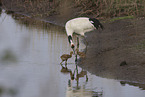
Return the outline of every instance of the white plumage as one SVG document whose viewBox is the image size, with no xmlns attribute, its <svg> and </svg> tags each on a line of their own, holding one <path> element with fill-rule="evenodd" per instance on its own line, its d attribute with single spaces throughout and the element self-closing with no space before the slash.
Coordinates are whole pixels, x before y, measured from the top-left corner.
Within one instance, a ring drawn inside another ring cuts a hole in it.
<svg viewBox="0 0 145 97">
<path fill-rule="evenodd" d="M 91 30 L 98 29 L 100 26 L 103 30 L 103 27 L 101 23 L 96 19 L 94 18 L 80 17 L 79 18 L 75 18 L 68 21 L 67 22 L 65 25 L 66 32 L 68 36 L 68 39 L 70 43 L 72 48 L 74 48 L 74 44 L 72 38 L 73 33 L 75 32 L 75 33 L 80 35 L 83 36 L 85 36 L 83 35 L 87 32 L 93 31 Z"/>
<path fill-rule="evenodd" d="M 94 29 L 94 25 L 90 23 L 92 22 L 89 22 L 89 18 L 83 17 L 79 18 L 76 18 L 68 21 L 65 26 L 66 30 L 68 36 L 73 34 L 74 32 L 83 36 L 84 36 L 84 33 L 90 31 Z"/>
</svg>

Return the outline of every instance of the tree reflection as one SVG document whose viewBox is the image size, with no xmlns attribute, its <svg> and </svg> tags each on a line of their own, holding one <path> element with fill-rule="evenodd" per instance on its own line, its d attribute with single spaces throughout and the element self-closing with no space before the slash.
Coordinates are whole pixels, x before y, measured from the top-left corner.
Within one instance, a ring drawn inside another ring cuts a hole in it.
<svg viewBox="0 0 145 97">
<path fill-rule="evenodd" d="M 2 10 L 0 7 L 0 15 L 1 17 Z"/>
</svg>

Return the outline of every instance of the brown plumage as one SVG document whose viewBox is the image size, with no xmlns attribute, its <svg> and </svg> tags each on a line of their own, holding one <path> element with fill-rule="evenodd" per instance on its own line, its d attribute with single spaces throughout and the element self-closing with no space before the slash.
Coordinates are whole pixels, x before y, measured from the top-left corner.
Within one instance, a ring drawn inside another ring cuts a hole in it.
<svg viewBox="0 0 145 97">
<path fill-rule="evenodd" d="M 63 64 L 61 63 L 65 61 L 65 64 L 67 64 L 67 60 L 72 57 L 73 51 L 71 51 L 69 56 L 69 54 L 64 54 L 60 57 L 62 60 L 63 61 L 59 64 Z"/>
<path fill-rule="evenodd" d="M 77 47 L 76 50 L 77 55 L 78 55 L 82 58 L 84 58 L 86 56 L 84 52 L 79 52 L 79 49 Z"/>
</svg>

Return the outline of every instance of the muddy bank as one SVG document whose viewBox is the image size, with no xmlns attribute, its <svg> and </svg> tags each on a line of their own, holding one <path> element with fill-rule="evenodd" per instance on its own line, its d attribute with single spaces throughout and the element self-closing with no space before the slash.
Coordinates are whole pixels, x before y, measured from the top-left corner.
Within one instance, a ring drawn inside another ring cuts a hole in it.
<svg viewBox="0 0 145 97">
<path fill-rule="evenodd" d="M 134 19 L 120 20 L 113 22 L 104 24 L 105 28 L 104 30 L 100 32 L 98 31 L 94 31 L 90 33 L 87 34 L 87 39 L 89 43 L 89 46 L 86 54 L 86 58 L 81 60 L 80 65 L 81 67 L 86 69 L 90 72 L 98 76 L 115 79 L 121 80 L 125 80 L 144 83 L 145 81 L 145 33 L 145 26 L 144 28 L 145 23 L 145 19 L 143 18 L 141 19 Z"/>
</svg>

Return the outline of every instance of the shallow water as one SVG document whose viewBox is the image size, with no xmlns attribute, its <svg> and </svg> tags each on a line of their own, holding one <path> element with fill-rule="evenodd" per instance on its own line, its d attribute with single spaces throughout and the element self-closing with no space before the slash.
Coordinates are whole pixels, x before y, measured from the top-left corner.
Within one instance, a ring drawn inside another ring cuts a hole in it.
<svg viewBox="0 0 145 97">
<path fill-rule="evenodd" d="M 22 16 L 12 15 L 7 14 L 3 11 L 0 17 L 0 97 L 144 97 L 145 91 L 141 89 L 137 86 L 133 86 L 128 84 L 121 84 L 120 81 L 115 80 L 111 79 L 103 78 L 96 76 L 84 70 L 75 64 L 75 56 L 68 60 L 68 65 L 66 69 L 65 65 L 61 66 L 60 63 L 61 61 L 60 56 L 63 54 L 68 54 L 71 50 L 67 40 L 67 37 L 63 28 L 47 23 L 27 18 Z M 85 47 L 82 43 L 80 46 L 80 50 L 83 50 Z"/>
</svg>

